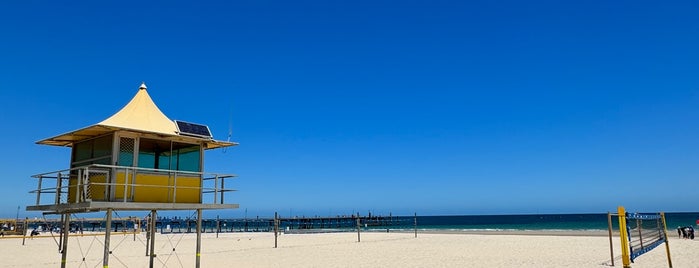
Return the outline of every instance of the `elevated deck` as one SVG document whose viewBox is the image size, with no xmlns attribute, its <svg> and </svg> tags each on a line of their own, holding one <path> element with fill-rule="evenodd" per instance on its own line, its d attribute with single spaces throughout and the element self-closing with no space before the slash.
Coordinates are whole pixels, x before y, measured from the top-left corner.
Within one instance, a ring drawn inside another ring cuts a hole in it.
<svg viewBox="0 0 699 268">
<path fill-rule="evenodd" d="M 186 172 L 174 170 L 160 170 L 141 168 L 93 164 L 74 168 L 40 174 L 32 176 L 38 180 L 37 189 L 30 192 L 36 195 L 36 203 L 27 207 L 27 211 L 43 211 L 48 214 L 54 214 L 103 211 L 108 209 L 121 210 L 159 210 L 234 209 L 239 208 L 239 204 L 224 204 L 224 195 L 236 191 L 225 187 L 225 180 L 234 178 L 236 175 L 193 172 Z"/>
<path fill-rule="evenodd" d="M 46 205 L 27 206 L 27 211 L 44 211 L 56 214 L 82 212 L 92 212 L 103 211 L 107 209 L 136 211 L 139 210 L 189 210 L 202 209 L 206 210 L 215 209 L 235 209 L 239 208 L 239 204 L 210 204 L 188 203 L 144 203 L 122 202 L 111 202 L 89 201 L 90 202 L 70 203 Z"/>
</svg>

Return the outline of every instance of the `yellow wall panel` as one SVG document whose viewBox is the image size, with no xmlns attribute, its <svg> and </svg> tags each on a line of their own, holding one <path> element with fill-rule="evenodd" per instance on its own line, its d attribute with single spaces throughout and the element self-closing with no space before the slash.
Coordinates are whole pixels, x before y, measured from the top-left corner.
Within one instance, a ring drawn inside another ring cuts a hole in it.
<svg viewBox="0 0 699 268">
<path fill-rule="evenodd" d="M 199 177 L 179 177 L 175 178 L 174 175 L 162 174 L 150 174 L 140 173 L 136 176 L 133 202 L 148 202 L 171 203 L 201 203 L 200 193 L 201 191 L 201 181 Z M 176 194 L 175 191 L 175 180 L 177 184 Z M 191 188 L 183 188 L 185 187 L 193 187 Z"/>
<path fill-rule="evenodd" d="M 106 197 L 105 193 L 107 188 L 106 184 L 106 175 L 102 174 L 92 174 L 89 179 L 90 183 L 90 187 L 88 189 L 88 196 L 85 198 L 90 198 L 96 201 L 103 201 Z M 69 180 L 68 195 L 68 202 L 72 203 L 76 202 L 77 193 L 82 191 L 82 189 L 78 189 L 78 187 L 82 188 L 84 185 L 78 185 L 78 178 L 76 174 L 71 175 Z M 65 191 L 65 188 L 62 190 Z"/>
<path fill-rule="evenodd" d="M 125 197 L 124 195 L 125 193 L 124 191 L 126 187 L 126 195 L 127 201 L 131 201 L 133 187 L 129 186 L 132 182 L 133 174 L 131 173 L 128 174 L 128 180 L 125 172 L 118 172 L 116 176 L 116 180 L 114 196 L 115 201 L 123 201 Z"/>
<path fill-rule="evenodd" d="M 91 185 L 89 190 L 90 198 L 94 201 L 104 201 L 123 202 L 126 194 L 126 202 L 133 202 L 179 203 L 201 203 L 201 179 L 197 176 L 175 176 L 174 174 L 154 173 L 137 173 L 134 180 L 134 173 L 128 173 L 128 179 L 125 172 L 117 172 L 113 186 L 109 188 L 109 191 L 114 190 L 113 194 L 107 192 L 106 175 L 98 174 L 94 174 L 90 176 Z M 69 181 L 69 189 L 68 198 L 69 202 L 75 202 L 77 190 L 77 177 L 72 177 Z"/>
</svg>

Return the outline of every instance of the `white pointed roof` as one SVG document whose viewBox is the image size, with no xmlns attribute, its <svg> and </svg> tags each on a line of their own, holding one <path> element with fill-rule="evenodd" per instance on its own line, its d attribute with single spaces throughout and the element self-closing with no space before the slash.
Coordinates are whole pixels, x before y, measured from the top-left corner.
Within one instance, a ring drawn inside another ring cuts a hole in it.
<svg viewBox="0 0 699 268">
<path fill-rule="evenodd" d="M 172 135 L 177 135 L 177 128 L 174 122 L 167 117 L 155 104 L 147 92 L 145 83 L 143 83 L 136 94 L 126 106 L 116 113 L 98 124 L 99 125 L 115 127 L 119 128 Z"/>
<path fill-rule="evenodd" d="M 143 83 L 134 97 L 123 108 L 113 115 L 97 124 L 42 140 L 37 142 L 39 144 L 62 146 L 71 146 L 75 143 L 88 139 L 119 130 L 125 130 L 143 133 L 152 133 L 167 136 L 180 136 L 182 139 L 204 141 L 204 149 L 212 149 L 236 145 L 238 143 L 213 140 L 179 135 L 176 124 L 165 115 L 157 106 L 153 101 L 147 92 L 145 83 Z"/>
</svg>

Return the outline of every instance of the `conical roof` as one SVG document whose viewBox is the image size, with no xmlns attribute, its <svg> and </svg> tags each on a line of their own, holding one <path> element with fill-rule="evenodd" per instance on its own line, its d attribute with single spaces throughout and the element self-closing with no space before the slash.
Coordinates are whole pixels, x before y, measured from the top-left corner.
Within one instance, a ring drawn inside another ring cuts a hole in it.
<svg viewBox="0 0 699 268">
<path fill-rule="evenodd" d="M 113 115 L 97 124 L 42 140 L 37 142 L 39 144 L 62 146 L 71 146 L 75 143 L 111 132 L 118 130 L 125 130 L 142 133 L 152 133 L 167 136 L 178 136 L 190 140 L 204 140 L 204 149 L 210 149 L 237 145 L 237 143 L 227 142 L 179 135 L 175 122 L 170 119 L 158 108 L 149 95 L 145 83 L 143 83 L 136 94 L 123 108 Z"/>
<path fill-rule="evenodd" d="M 126 106 L 116 113 L 98 124 L 99 125 L 108 126 L 139 131 L 158 133 L 173 135 L 177 135 L 177 128 L 174 122 L 167 117 L 155 104 L 147 92 L 145 83 L 143 83 L 136 94 Z"/>
</svg>

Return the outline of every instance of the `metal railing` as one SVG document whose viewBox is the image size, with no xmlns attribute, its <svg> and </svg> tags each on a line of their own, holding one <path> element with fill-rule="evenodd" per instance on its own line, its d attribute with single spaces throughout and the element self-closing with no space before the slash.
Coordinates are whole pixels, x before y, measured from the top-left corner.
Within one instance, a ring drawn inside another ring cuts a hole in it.
<svg viewBox="0 0 699 268">
<path fill-rule="evenodd" d="M 224 193 L 233 192 L 235 189 L 225 188 L 225 181 L 237 176 L 230 174 L 223 174 L 170 170 L 92 164 L 84 166 L 38 174 L 30 177 L 38 179 L 37 188 L 28 193 L 36 194 L 36 205 L 54 205 L 95 201 L 106 202 L 134 202 L 136 190 L 142 191 L 167 189 L 167 203 L 177 203 L 177 190 L 199 191 L 199 203 L 214 204 L 224 204 Z M 155 176 L 167 178 L 167 184 L 138 184 L 138 176 Z M 177 183 L 178 178 L 200 179 L 199 186 L 184 186 Z"/>
</svg>

